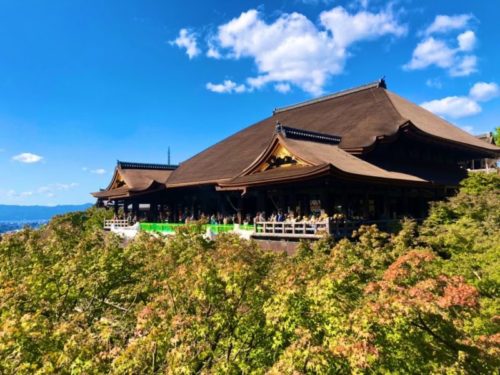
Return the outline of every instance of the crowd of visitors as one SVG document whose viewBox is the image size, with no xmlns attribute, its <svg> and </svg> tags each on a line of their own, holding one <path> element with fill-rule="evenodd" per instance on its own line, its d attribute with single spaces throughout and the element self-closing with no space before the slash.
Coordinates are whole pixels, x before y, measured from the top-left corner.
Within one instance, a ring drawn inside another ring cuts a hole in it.
<svg viewBox="0 0 500 375">
<path fill-rule="evenodd" d="M 122 211 L 114 216 L 114 220 L 126 220 L 130 223 L 133 224 L 139 221 L 153 221 L 169 223 L 178 222 L 183 223 L 198 222 L 216 225 L 226 225 L 239 223 L 238 214 L 231 215 L 219 213 L 208 215 L 201 213 L 198 215 L 189 214 L 187 210 L 177 215 L 177 220 L 172 216 L 170 212 L 159 212 L 157 218 L 150 218 L 146 215 L 138 216 L 130 212 L 126 214 Z M 257 212 L 255 216 L 247 214 L 242 219 L 242 224 L 248 225 L 252 225 L 263 222 L 307 223 L 318 223 L 330 220 L 339 222 L 345 220 L 345 215 L 341 213 L 337 213 L 329 217 L 324 210 L 314 213 L 302 215 L 290 211 L 286 213 L 280 210 L 272 212 L 268 217 L 265 212 Z"/>
<path fill-rule="evenodd" d="M 265 213 L 259 211 L 253 219 L 253 224 L 260 222 L 285 222 L 289 223 L 300 222 L 312 223 L 323 222 L 329 219 L 329 217 L 323 209 L 320 213 L 312 213 L 309 215 L 298 215 L 291 211 L 285 214 L 283 211 L 274 212 L 268 217 L 265 216 Z"/>
</svg>

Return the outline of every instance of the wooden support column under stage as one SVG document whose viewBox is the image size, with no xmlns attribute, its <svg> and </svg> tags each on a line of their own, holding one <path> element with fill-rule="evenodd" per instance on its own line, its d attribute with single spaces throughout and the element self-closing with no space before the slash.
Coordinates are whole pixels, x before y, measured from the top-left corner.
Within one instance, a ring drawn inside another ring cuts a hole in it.
<svg viewBox="0 0 500 375">
<path fill-rule="evenodd" d="M 150 203 L 150 208 L 149 212 L 150 220 L 155 221 L 158 219 L 158 203 L 155 201 L 154 201 Z"/>
<path fill-rule="evenodd" d="M 331 195 L 326 189 L 322 189 L 320 197 L 322 209 L 324 209 L 326 213 L 329 217 L 333 215 L 333 200 Z"/>
<path fill-rule="evenodd" d="M 237 220 L 238 224 L 242 224 L 243 222 L 243 206 L 244 202 L 243 201 L 244 197 L 240 195 L 238 196 L 237 209 Z"/>
<path fill-rule="evenodd" d="M 369 204 L 369 200 L 368 193 L 365 192 L 362 199 L 363 199 L 363 203 L 362 207 L 363 217 L 368 218 L 370 215 Z"/>
<path fill-rule="evenodd" d="M 257 211 L 260 212 L 265 212 L 266 210 L 266 195 L 264 191 L 258 191 L 257 194 Z"/>
</svg>

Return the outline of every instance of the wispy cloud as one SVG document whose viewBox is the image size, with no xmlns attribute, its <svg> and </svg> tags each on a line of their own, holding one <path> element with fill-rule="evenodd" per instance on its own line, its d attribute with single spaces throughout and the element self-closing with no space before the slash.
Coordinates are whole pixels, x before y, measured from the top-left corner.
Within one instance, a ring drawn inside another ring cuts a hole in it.
<svg viewBox="0 0 500 375">
<path fill-rule="evenodd" d="M 24 198 L 29 197 L 33 195 L 33 193 L 32 191 L 28 191 L 18 192 L 12 189 L 9 190 L 5 192 L 5 194 L 7 197 L 14 198 Z"/>
<path fill-rule="evenodd" d="M 106 170 L 102 168 L 96 168 L 98 169 L 93 169 L 89 171 L 94 174 L 102 175 L 106 174 Z"/>
<path fill-rule="evenodd" d="M 50 197 L 54 196 L 56 192 L 72 190 L 71 189 L 78 187 L 80 185 L 77 183 L 73 182 L 71 183 L 56 183 L 43 186 L 40 187 L 35 191 L 39 194 L 45 195 Z"/>
<path fill-rule="evenodd" d="M 340 5 L 329 10 L 321 12 L 317 24 L 301 13 L 282 14 L 272 22 L 268 22 L 266 17 L 256 9 L 251 9 L 226 23 L 219 25 L 216 32 L 207 39 L 207 57 L 230 60 L 251 59 L 256 66 L 257 74 L 246 78 L 244 82 L 235 82 L 231 80 L 225 80 L 220 83 L 209 82 L 205 85 L 208 90 L 218 93 L 232 93 L 251 92 L 271 83 L 279 92 L 288 92 L 293 85 L 313 95 L 320 95 L 328 79 L 343 72 L 347 58 L 352 55 L 351 46 L 359 42 L 373 40 L 386 36 L 396 38 L 404 36 L 408 28 L 400 22 L 396 13 L 389 7 L 373 12 L 363 9 L 351 12 Z M 189 34 L 186 29 L 180 29 L 183 42 Z M 182 42 L 181 46 L 192 45 L 194 55 L 194 43 Z"/>
<path fill-rule="evenodd" d="M 467 27 L 469 23 L 473 18 L 472 14 L 462 14 L 453 16 L 445 15 L 437 15 L 431 25 L 428 26 L 423 33 L 425 35 L 430 35 L 436 33 L 444 33 L 449 32 L 455 30 L 459 30 L 463 29 Z"/>
<path fill-rule="evenodd" d="M 83 168 L 82 166 L 82 171 L 90 173 L 99 175 L 103 175 L 106 174 L 107 170 L 103 168 L 99 168 L 91 169 L 85 166 Z"/>
<path fill-rule="evenodd" d="M 18 191 L 11 189 L 4 191 L 0 190 L 0 197 L 4 196 L 10 200 L 22 202 L 29 198 L 37 196 L 43 196 L 51 198 L 56 196 L 58 193 L 71 190 L 79 186 L 79 184 L 72 182 L 74 183 L 56 183 L 43 186 L 33 190 L 27 191 Z"/>
<path fill-rule="evenodd" d="M 30 164 L 40 162 L 43 158 L 44 157 L 32 153 L 26 152 L 14 156 L 13 155 L 12 160 L 24 163 Z"/>
<path fill-rule="evenodd" d="M 441 89 L 443 85 L 442 84 L 441 80 L 439 78 L 435 78 L 433 79 L 427 79 L 426 82 L 425 82 L 428 87 L 434 88 Z"/>
<path fill-rule="evenodd" d="M 234 82 L 230 80 L 224 80 L 223 83 L 217 84 L 212 83 L 210 82 L 206 84 L 206 88 L 210 91 L 217 93 L 242 93 L 248 90 L 246 86 L 242 84 L 237 84 Z"/>
</svg>

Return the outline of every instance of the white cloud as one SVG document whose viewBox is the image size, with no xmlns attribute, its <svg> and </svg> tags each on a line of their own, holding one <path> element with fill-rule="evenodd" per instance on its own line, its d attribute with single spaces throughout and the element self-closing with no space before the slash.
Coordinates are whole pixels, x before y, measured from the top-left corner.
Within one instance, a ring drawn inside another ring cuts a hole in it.
<svg viewBox="0 0 500 375">
<path fill-rule="evenodd" d="M 424 37 L 417 45 L 413 51 L 411 60 L 402 67 L 406 70 L 415 70 L 424 69 L 431 66 L 435 66 L 447 70 L 450 76 L 467 76 L 477 71 L 477 57 L 469 53 L 476 47 L 477 39 L 474 31 L 469 29 L 457 35 L 456 33 L 460 30 L 468 28 L 469 24 L 472 19 L 472 15 L 464 14 L 462 15 L 450 16 L 442 15 L 436 16 L 434 21 L 423 33 Z M 455 36 L 451 37 L 442 35 L 438 38 L 435 34 L 444 34 L 455 30 Z"/>
<path fill-rule="evenodd" d="M 433 79 L 427 79 L 426 81 L 426 85 L 429 87 L 434 88 L 441 89 L 443 85 L 442 84 L 441 80 L 439 78 L 435 78 Z"/>
<path fill-rule="evenodd" d="M 496 83 L 492 82 L 491 83 L 483 82 L 478 82 L 470 89 L 469 96 L 478 101 L 487 101 L 499 96 L 500 92 L 499 87 Z"/>
<path fill-rule="evenodd" d="M 323 4 L 327 5 L 332 3 L 336 1 L 337 0 L 298 0 L 301 2 L 307 5 L 314 5 Z"/>
<path fill-rule="evenodd" d="M 37 194 L 46 195 L 47 197 L 51 197 L 55 196 L 55 193 L 59 191 L 67 191 L 79 186 L 79 184 L 74 182 L 72 183 L 57 183 L 51 184 L 44 186 L 39 187 L 36 191 Z"/>
<path fill-rule="evenodd" d="M 247 89 L 244 84 L 237 84 L 234 82 L 230 80 L 224 80 L 223 83 L 218 84 L 210 83 L 210 82 L 206 84 L 206 88 L 210 91 L 217 93 L 242 93 L 248 90 Z"/>
<path fill-rule="evenodd" d="M 17 161 L 23 163 L 28 163 L 28 164 L 40 162 L 43 158 L 44 157 L 31 153 L 22 153 L 12 157 L 12 160 Z"/>
<path fill-rule="evenodd" d="M 291 91 L 291 86 L 287 83 L 278 83 L 274 85 L 275 90 L 281 93 L 287 93 Z"/>
<path fill-rule="evenodd" d="M 461 34 L 457 38 L 457 47 L 453 48 L 449 42 L 431 37 L 429 37 L 418 43 L 412 54 L 412 60 L 402 67 L 407 70 L 417 70 L 426 68 L 430 66 L 434 65 L 443 69 L 447 69 L 451 76 L 466 76 L 476 71 L 477 59 L 475 55 L 464 55 L 463 52 L 469 51 L 474 48 L 476 41 L 475 35 L 471 30 Z"/>
<path fill-rule="evenodd" d="M 74 188 L 78 186 L 79 186 L 79 184 L 74 182 L 68 184 L 58 183 L 57 183 L 51 186 L 54 186 L 56 190 L 69 190 Z"/>
<path fill-rule="evenodd" d="M 368 11 L 361 11 L 355 14 L 350 14 L 342 7 L 336 7 L 329 11 L 322 12 L 320 15 L 321 24 L 332 33 L 333 39 L 336 43 L 338 47 L 346 47 L 358 41 L 365 40 L 373 40 L 385 35 L 392 35 L 398 37 L 405 35 L 407 30 L 406 26 L 401 25 L 395 18 L 394 14 L 389 10 L 376 13 L 372 13 Z"/>
<path fill-rule="evenodd" d="M 27 191 L 17 192 L 16 190 L 12 189 L 5 191 L 0 190 L 0 196 L 3 195 L 7 196 L 9 198 L 17 200 L 22 200 L 23 198 L 27 198 L 42 195 L 48 197 L 54 197 L 57 192 L 64 191 L 68 191 L 80 185 L 74 182 L 65 184 L 63 183 L 57 183 L 39 187 L 38 189 L 31 191 Z"/>
<path fill-rule="evenodd" d="M 283 14 L 273 22 L 267 23 L 256 9 L 252 9 L 231 20 L 227 23 L 219 26 L 216 34 L 210 42 L 208 55 L 217 58 L 236 59 L 251 58 L 257 67 L 258 75 L 246 79 L 246 89 L 241 88 L 240 92 L 247 91 L 272 83 L 277 90 L 285 89 L 284 84 L 294 85 L 314 95 L 322 94 L 324 85 L 331 76 L 342 73 L 349 53 L 347 48 L 356 42 L 376 39 L 386 35 L 400 37 L 406 33 L 406 27 L 400 24 L 393 12 L 388 8 L 377 13 L 373 13 L 365 10 L 350 14 L 345 8 L 339 6 L 320 14 L 320 25 L 316 25 L 305 16 L 299 13 Z M 225 84 L 216 85 L 209 82 L 207 89 L 217 92 L 239 92 Z"/>
<path fill-rule="evenodd" d="M 474 32 L 470 30 L 468 30 L 458 35 L 457 40 L 459 45 L 459 49 L 462 51 L 472 51 L 474 48 L 476 44 L 476 37 Z"/>
<path fill-rule="evenodd" d="M 452 96 L 441 99 L 434 100 L 422 103 L 421 106 L 430 111 L 441 116 L 453 118 L 458 118 L 470 116 L 477 114 L 481 112 L 481 108 L 477 102 L 467 97 L 463 96 Z"/>
<path fill-rule="evenodd" d="M 424 40 L 418 44 L 413 52 L 412 60 L 403 67 L 410 70 L 422 69 L 432 65 L 436 65 L 442 68 L 449 68 L 453 65 L 455 58 L 455 51 L 449 47 L 443 40 L 437 40 L 432 37 Z"/>
<path fill-rule="evenodd" d="M 426 29 L 424 33 L 428 35 L 435 33 L 443 33 L 448 32 L 453 30 L 457 30 L 464 29 L 468 24 L 472 18 L 472 15 L 468 14 L 463 14 L 461 15 L 450 16 L 444 15 L 437 15 L 434 20 L 432 24 Z"/>
<path fill-rule="evenodd" d="M 102 168 L 100 168 L 96 169 L 90 170 L 91 173 L 100 175 L 104 175 L 106 172 L 106 170 Z"/>
<path fill-rule="evenodd" d="M 175 45 L 180 48 L 184 48 L 186 50 L 186 54 L 187 54 L 190 60 L 200 54 L 200 50 L 197 45 L 196 34 L 187 30 L 188 29 L 184 28 L 179 31 L 179 36 L 174 40 L 169 43 Z"/>
<path fill-rule="evenodd" d="M 12 189 L 11 189 L 7 191 L 6 190 L 5 194 L 7 197 L 12 198 L 25 198 L 29 197 L 33 195 L 33 192 L 31 191 L 27 191 L 19 192 L 19 194 L 16 190 Z M 0 193 L 2 193 L 1 190 Z"/>
<path fill-rule="evenodd" d="M 449 71 L 450 76 L 455 77 L 463 76 L 467 76 L 477 71 L 477 57 L 474 55 L 467 55 L 462 57 L 462 58 L 458 60 L 457 65 L 453 66 Z"/>
<path fill-rule="evenodd" d="M 107 171 L 103 168 L 101 168 L 91 169 L 85 166 L 86 167 L 82 167 L 82 171 L 87 172 L 94 174 L 102 175 L 106 174 Z"/>
<path fill-rule="evenodd" d="M 207 52 L 205 56 L 216 59 L 221 59 L 222 57 L 221 53 L 219 51 L 215 46 L 211 45 L 210 44 Z"/>
<path fill-rule="evenodd" d="M 468 96 L 452 96 L 425 102 L 421 104 L 421 106 L 432 112 L 444 117 L 454 118 L 458 118 L 470 116 L 480 113 L 482 109 L 478 102 L 483 101 L 487 101 L 499 96 L 500 92 L 497 84 L 493 82 L 489 83 L 483 82 L 477 82 L 470 90 Z"/>
</svg>

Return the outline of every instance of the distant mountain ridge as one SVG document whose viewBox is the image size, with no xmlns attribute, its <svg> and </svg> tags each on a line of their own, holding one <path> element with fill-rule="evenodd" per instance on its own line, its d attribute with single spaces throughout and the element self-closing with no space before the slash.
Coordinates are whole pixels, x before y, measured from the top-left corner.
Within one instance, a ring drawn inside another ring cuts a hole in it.
<svg viewBox="0 0 500 375">
<path fill-rule="evenodd" d="M 48 220 L 55 215 L 63 214 L 68 212 L 85 210 L 94 204 L 89 203 L 85 203 L 87 204 L 75 205 L 40 206 L 3 205 L 0 205 L 0 221 L 15 221 Z"/>
</svg>

